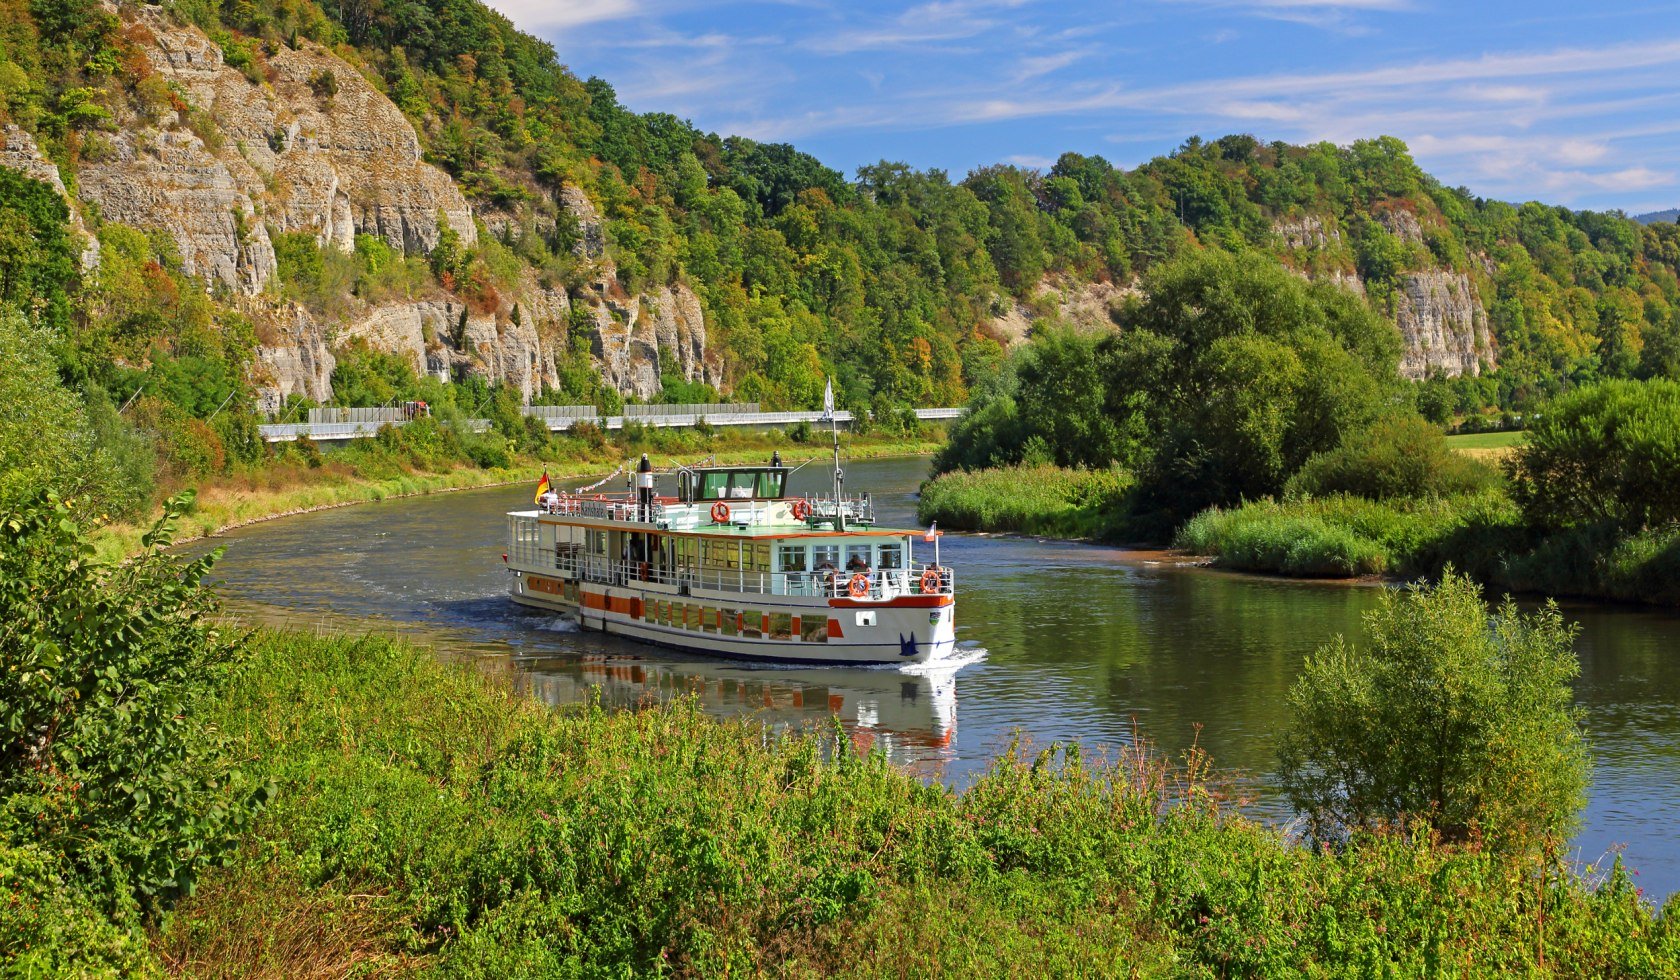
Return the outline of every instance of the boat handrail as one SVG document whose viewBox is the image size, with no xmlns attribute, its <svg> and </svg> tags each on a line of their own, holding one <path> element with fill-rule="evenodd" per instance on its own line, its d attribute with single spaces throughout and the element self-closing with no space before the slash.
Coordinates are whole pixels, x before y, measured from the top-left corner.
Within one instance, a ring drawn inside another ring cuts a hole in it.
<svg viewBox="0 0 1680 980">
<path fill-rule="evenodd" d="M 881 569 L 852 573 L 841 570 L 778 572 L 720 568 L 667 568 L 651 562 L 626 561 L 583 553 L 580 546 L 554 548 L 553 568 L 563 575 L 604 584 L 631 585 L 649 584 L 673 586 L 686 593 L 696 590 L 761 595 L 798 596 L 884 600 L 906 595 L 954 595 L 954 570 L 916 561 L 901 569 Z M 864 575 L 866 588 L 861 594 L 850 591 L 854 575 Z M 931 568 L 933 575 L 924 587 L 924 579 Z"/>
</svg>

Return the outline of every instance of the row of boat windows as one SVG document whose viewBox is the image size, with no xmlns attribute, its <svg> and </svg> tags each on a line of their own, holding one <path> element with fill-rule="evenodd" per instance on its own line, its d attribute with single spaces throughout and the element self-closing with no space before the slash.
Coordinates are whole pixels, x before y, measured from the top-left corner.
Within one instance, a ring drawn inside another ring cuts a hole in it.
<svg viewBox="0 0 1680 980">
<path fill-rule="evenodd" d="M 905 568 L 906 547 L 902 539 L 881 542 L 839 543 L 777 543 L 773 548 L 777 564 L 772 565 L 772 542 L 741 539 L 663 537 L 655 535 L 655 555 L 663 558 L 664 567 L 692 571 L 702 568 L 770 572 L 802 572 L 830 569 L 852 569 L 859 563 L 871 569 L 894 570 Z M 586 553 L 604 556 L 608 554 L 608 531 L 583 528 L 583 543 Z"/>
<path fill-rule="evenodd" d="M 644 603 L 644 621 L 678 629 L 753 639 L 791 640 L 796 638 L 804 642 L 828 642 L 828 620 L 826 615 L 804 616 L 711 606 L 677 601 L 649 600 Z"/>
</svg>

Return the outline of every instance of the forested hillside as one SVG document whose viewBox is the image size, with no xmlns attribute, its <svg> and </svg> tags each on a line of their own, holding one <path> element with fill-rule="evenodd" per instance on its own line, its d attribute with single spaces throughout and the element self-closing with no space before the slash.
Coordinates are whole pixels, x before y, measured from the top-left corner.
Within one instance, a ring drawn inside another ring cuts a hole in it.
<svg viewBox="0 0 1680 980">
<path fill-rule="evenodd" d="M 123 415 L 183 473 L 260 457 L 249 428 L 260 415 L 327 401 L 369 404 L 416 396 L 478 412 L 490 397 L 527 401 L 705 400 L 721 392 L 773 406 L 814 406 L 829 374 L 851 408 L 960 403 L 998 368 L 1004 349 L 1049 319 L 1105 330 L 1140 274 L 1190 248 L 1255 253 L 1355 294 L 1397 327 L 1402 374 L 1430 382 L 1436 414 L 1518 408 L 1598 376 L 1680 376 L 1680 235 L 1673 224 L 1479 199 L 1424 175 L 1397 139 L 1293 147 L 1240 135 L 1189 142 L 1128 172 L 1099 157 L 1065 154 L 1047 173 L 990 165 L 959 178 L 884 161 L 848 177 L 790 146 L 706 133 L 671 115 L 628 112 L 606 80 L 577 80 L 547 46 L 470 0 L 184 1 L 159 7 L 83 0 L 0 0 L 0 298 L 48 328 L 62 378 L 98 411 L 133 400 Z"/>
</svg>

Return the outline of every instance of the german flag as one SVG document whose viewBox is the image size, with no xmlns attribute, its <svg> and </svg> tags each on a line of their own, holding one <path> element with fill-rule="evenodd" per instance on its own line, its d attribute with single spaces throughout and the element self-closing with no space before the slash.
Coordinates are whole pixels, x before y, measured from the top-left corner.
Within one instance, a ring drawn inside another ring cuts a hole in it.
<svg viewBox="0 0 1680 980">
<path fill-rule="evenodd" d="M 540 503 L 542 495 L 548 492 L 551 488 L 551 482 L 548 474 L 545 468 L 535 490 L 534 503 Z"/>
</svg>

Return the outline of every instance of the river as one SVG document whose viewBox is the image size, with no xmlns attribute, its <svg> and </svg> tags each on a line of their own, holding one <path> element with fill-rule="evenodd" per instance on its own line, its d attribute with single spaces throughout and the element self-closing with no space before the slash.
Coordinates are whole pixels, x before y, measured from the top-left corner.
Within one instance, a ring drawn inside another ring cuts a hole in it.
<svg viewBox="0 0 1680 980">
<path fill-rule="evenodd" d="M 504 512 L 531 503 L 527 488 L 501 488 L 382 502 L 283 519 L 241 529 L 216 540 L 228 550 L 215 575 L 232 611 L 250 620 L 312 629 L 403 631 L 456 655 L 507 661 L 535 695 L 556 704 L 577 700 L 596 687 L 614 705 L 691 691 L 714 713 L 750 713 L 776 724 L 822 723 L 837 714 L 856 742 L 880 747 L 896 762 L 959 786 L 1020 732 L 1039 745 L 1074 738 L 1091 747 L 1123 745 L 1136 729 L 1171 756 L 1199 743 L 1259 816 L 1288 819 L 1270 779 L 1276 733 L 1287 720 L 1285 696 L 1308 654 L 1338 633 L 1358 636 L 1361 614 L 1375 606 L 1378 586 L 1304 583 L 1211 572 L 1108 547 L 1019 538 L 947 534 L 941 559 L 957 569 L 960 668 L 901 670 L 764 667 L 695 658 L 603 635 L 578 633 L 564 619 L 522 611 L 505 598 Z M 1659 899 L 1680 888 L 1680 615 L 1579 603 L 1564 609 L 1580 625 L 1581 676 L 1575 685 L 1596 761 L 1590 799 L 1574 844 L 1578 859 L 1606 865 L 1619 847 L 1649 896 Z M 848 470 L 848 488 L 874 492 L 882 524 L 914 526 L 914 494 L 927 462 L 904 458 L 854 463 Z M 794 492 L 814 491 L 827 476 L 819 462 L 794 475 Z"/>
</svg>

